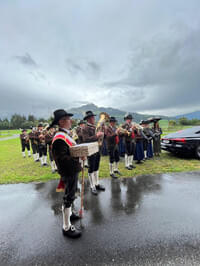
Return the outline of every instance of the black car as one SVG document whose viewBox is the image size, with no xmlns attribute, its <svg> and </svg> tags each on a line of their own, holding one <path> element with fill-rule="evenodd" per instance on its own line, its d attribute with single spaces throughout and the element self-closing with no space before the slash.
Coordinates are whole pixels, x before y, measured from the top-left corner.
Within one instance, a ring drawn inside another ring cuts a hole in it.
<svg viewBox="0 0 200 266">
<path fill-rule="evenodd" d="M 190 128 L 173 133 L 169 134 L 162 138 L 161 143 L 161 148 L 164 150 L 174 153 L 186 155 L 187 154 L 195 155 L 199 160 L 200 158 L 200 126 L 196 126 L 191 128 Z"/>
</svg>

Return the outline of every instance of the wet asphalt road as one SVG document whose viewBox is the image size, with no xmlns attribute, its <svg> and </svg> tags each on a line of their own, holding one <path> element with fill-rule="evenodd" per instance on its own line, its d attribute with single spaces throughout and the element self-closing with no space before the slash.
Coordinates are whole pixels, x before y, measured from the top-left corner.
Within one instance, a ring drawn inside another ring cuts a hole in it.
<svg viewBox="0 0 200 266">
<path fill-rule="evenodd" d="M 61 230 L 62 224 L 61 206 L 62 194 L 54 192 L 58 181 L 53 181 L 46 183 L 32 184 L 0 185 L 0 265 L 200 265 L 200 173 L 192 173 L 167 174 L 151 176 L 142 176 L 134 179 L 108 180 L 101 181 L 106 187 L 106 192 L 102 192 L 96 197 L 90 194 L 88 182 L 85 187 L 85 208 L 82 226 L 84 226 L 82 238 L 77 240 L 70 239 L 63 237 Z M 79 210 L 80 199 L 78 198 L 75 205 Z M 77 226 L 80 227 L 80 222 L 76 222 Z"/>
</svg>

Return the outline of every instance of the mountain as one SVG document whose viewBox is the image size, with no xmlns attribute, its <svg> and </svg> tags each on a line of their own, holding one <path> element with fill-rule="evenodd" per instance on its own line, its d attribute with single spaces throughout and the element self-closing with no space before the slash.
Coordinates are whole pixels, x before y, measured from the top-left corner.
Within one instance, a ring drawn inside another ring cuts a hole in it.
<svg viewBox="0 0 200 266">
<path fill-rule="evenodd" d="M 73 113 L 75 119 L 83 119 L 84 113 L 89 110 L 94 112 L 95 114 L 98 115 L 102 112 L 105 112 L 110 115 L 108 116 L 113 116 L 117 119 L 119 123 L 122 123 L 124 120 L 124 116 L 127 112 L 117 109 L 109 107 L 99 107 L 92 103 L 84 105 L 76 108 L 72 108 L 66 111 Z M 146 119 L 150 117 L 154 117 L 156 115 L 150 115 L 152 114 L 146 115 L 138 113 L 130 113 L 133 115 L 134 119 L 134 121 L 138 123 L 142 120 Z M 161 118 L 169 120 L 171 118 L 164 116 L 160 116 Z M 99 118 L 99 116 L 98 116 L 97 117 L 97 121 Z"/>
<path fill-rule="evenodd" d="M 185 114 L 179 115 L 174 118 L 178 119 L 184 117 L 190 120 L 193 119 L 199 119 L 200 121 L 200 111 L 196 111 L 194 112 Z"/>
</svg>

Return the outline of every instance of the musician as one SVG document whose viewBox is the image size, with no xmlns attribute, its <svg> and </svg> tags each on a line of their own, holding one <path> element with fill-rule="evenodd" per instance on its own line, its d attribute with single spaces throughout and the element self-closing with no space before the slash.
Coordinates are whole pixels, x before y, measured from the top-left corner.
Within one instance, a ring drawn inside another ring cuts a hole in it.
<svg viewBox="0 0 200 266">
<path fill-rule="evenodd" d="M 105 191 L 105 187 L 99 184 L 99 173 L 100 155 L 100 151 L 88 157 L 88 167 L 89 165 L 88 172 L 88 176 L 90 184 L 92 194 L 94 195 L 98 195 L 97 190 L 101 191 Z M 95 142 L 102 138 L 104 134 L 103 132 L 97 132 L 96 134 L 95 117 L 96 115 L 91 111 L 87 111 L 85 114 L 84 120 L 88 121 L 87 122 L 85 126 L 83 127 L 82 131 L 83 141 L 86 143 Z"/>
<path fill-rule="evenodd" d="M 119 153 L 119 149 L 118 145 L 119 141 L 119 132 L 117 128 L 116 129 L 116 125 L 117 119 L 116 121 L 115 117 L 110 117 L 109 125 L 105 128 L 106 141 L 109 157 L 109 163 L 110 175 L 112 178 L 116 178 L 118 177 L 114 174 L 120 174 L 119 170 L 118 169 L 119 159 L 120 161 Z"/>
<path fill-rule="evenodd" d="M 78 137 L 77 141 L 75 141 L 79 144 L 83 143 L 82 129 L 83 129 L 86 123 L 84 120 L 80 120 L 78 124 L 78 127 L 76 129 L 76 133 Z M 88 159 L 86 158 L 84 162 L 84 167 L 88 168 Z M 83 167 L 83 162 L 81 162 L 81 163 Z"/>
<path fill-rule="evenodd" d="M 72 118 L 73 114 L 69 113 L 62 109 L 57 109 L 59 110 L 54 111 L 54 119 L 51 126 L 55 125 L 59 125 L 59 130 L 55 135 L 52 142 L 52 151 L 61 179 L 65 184 L 65 193 L 63 199 L 62 211 L 63 217 L 63 230 L 62 228 L 63 235 L 72 238 L 77 238 L 81 236 L 81 232 L 74 227 L 71 223 L 71 219 L 72 220 L 79 218 L 76 214 L 72 212 L 72 205 L 75 199 L 75 194 L 77 186 L 78 175 L 81 170 L 81 166 L 78 158 L 71 157 L 69 147 L 77 143 L 70 137 L 70 130 L 72 123 L 71 116 Z"/>
<path fill-rule="evenodd" d="M 76 129 L 76 133 L 78 137 L 77 142 L 76 140 L 77 144 L 79 144 L 83 143 L 82 129 L 85 125 L 86 124 L 84 120 L 80 120 L 78 124 L 78 127 Z"/>
<path fill-rule="evenodd" d="M 50 163 L 51 165 L 52 173 L 55 173 L 57 171 L 57 167 L 54 160 L 52 152 L 52 141 L 54 136 L 56 132 L 56 127 L 54 126 L 50 126 L 47 128 L 47 132 L 45 136 L 45 140 L 48 150 Z"/>
<path fill-rule="evenodd" d="M 139 164 L 143 162 L 142 161 L 144 160 L 144 154 L 143 139 L 147 138 L 144 134 L 141 126 L 137 125 L 134 125 L 133 130 L 134 128 L 135 139 L 136 147 L 135 145 L 134 160 L 138 161 L 135 163 Z"/>
<path fill-rule="evenodd" d="M 32 126 L 32 130 L 29 134 L 29 140 L 30 138 L 31 145 L 33 156 L 34 161 L 37 162 L 39 161 L 39 156 L 38 145 L 35 135 L 36 129 L 33 127 Z"/>
<path fill-rule="evenodd" d="M 146 120 L 144 120 L 140 122 L 142 127 L 143 127 L 143 132 L 146 137 L 146 138 L 143 139 L 144 143 L 143 141 L 144 147 L 144 152 L 145 158 L 143 159 L 147 160 L 151 159 L 153 156 L 152 140 L 154 136 L 152 131 L 149 126 L 150 121 Z"/>
<path fill-rule="evenodd" d="M 46 133 L 44 129 L 43 130 L 43 126 L 41 123 L 38 125 L 38 129 L 35 135 L 38 143 L 39 157 L 40 163 L 41 161 L 41 166 L 47 166 L 47 146 L 45 140 L 45 135 Z"/>
<path fill-rule="evenodd" d="M 155 118 L 152 130 L 153 134 L 153 147 L 154 155 L 156 156 L 160 156 L 161 150 L 161 145 L 160 141 L 162 133 L 162 129 L 160 128 L 159 123 L 160 118 L 156 119 Z"/>
<path fill-rule="evenodd" d="M 29 137 L 27 133 L 26 129 L 23 129 L 21 134 L 20 135 L 21 144 L 22 150 L 22 155 L 25 159 L 26 155 L 25 154 L 25 149 L 29 150 L 28 151 L 28 155 L 30 158 L 31 154 L 30 149 Z"/>
<path fill-rule="evenodd" d="M 136 167 L 133 164 L 133 159 L 135 146 L 134 137 L 134 133 L 132 129 L 132 120 L 133 118 L 131 114 L 126 114 L 124 118 L 125 122 L 122 126 L 122 128 L 126 130 L 125 134 L 124 132 L 125 150 L 125 165 L 126 169 L 131 170 Z"/>
</svg>

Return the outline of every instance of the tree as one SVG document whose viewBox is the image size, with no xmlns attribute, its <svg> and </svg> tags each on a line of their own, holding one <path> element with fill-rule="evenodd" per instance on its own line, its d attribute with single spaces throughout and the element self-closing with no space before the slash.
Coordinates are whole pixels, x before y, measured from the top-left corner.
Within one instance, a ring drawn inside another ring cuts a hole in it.
<svg viewBox="0 0 200 266">
<path fill-rule="evenodd" d="M 10 120 L 11 126 L 13 129 L 22 128 L 23 123 L 26 122 L 26 117 L 24 116 L 22 116 L 18 114 L 14 114 L 11 118 L 11 122 Z"/>
<path fill-rule="evenodd" d="M 176 126 L 177 122 L 176 124 L 176 120 L 170 120 L 169 123 L 169 127 L 173 127 Z"/>
<path fill-rule="evenodd" d="M 28 115 L 28 120 L 29 122 L 33 122 L 33 124 L 36 120 L 36 117 L 35 119 L 34 115 Z"/>
</svg>

